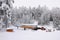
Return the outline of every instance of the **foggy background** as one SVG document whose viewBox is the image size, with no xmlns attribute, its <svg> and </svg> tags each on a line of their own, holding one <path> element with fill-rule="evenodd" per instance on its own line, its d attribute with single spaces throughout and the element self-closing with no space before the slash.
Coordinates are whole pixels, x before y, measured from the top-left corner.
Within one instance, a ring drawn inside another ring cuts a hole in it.
<svg viewBox="0 0 60 40">
<path fill-rule="evenodd" d="M 21 6 L 19 7 L 23 6 L 30 7 L 28 6 L 34 7 L 38 7 L 38 5 L 42 6 L 46 6 L 45 5 L 50 9 L 54 7 L 60 7 L 60 0 L 17 0 L 19 1 L 15 0 L 14 7 L 16 7 L 16 6 L 18 7 Z"/>
</svg>

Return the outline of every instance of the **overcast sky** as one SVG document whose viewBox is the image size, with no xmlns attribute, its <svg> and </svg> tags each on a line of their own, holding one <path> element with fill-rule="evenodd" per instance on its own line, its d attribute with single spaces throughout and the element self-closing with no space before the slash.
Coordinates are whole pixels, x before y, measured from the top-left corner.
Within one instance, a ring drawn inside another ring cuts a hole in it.
<svg viewBox="0 0 60 40">
<path fill-rule="evenodd" d="M 29 6 L 33 7 L 37 7 L 39 5 L 44 6 L 45 5 L 49 8 L 51 9 L 53 7 L 60 7 L 60 0 L 15 0 L 14 6 L 20 7 L 18 6 L 24 6 L 29 7 Z"/>
</svg>

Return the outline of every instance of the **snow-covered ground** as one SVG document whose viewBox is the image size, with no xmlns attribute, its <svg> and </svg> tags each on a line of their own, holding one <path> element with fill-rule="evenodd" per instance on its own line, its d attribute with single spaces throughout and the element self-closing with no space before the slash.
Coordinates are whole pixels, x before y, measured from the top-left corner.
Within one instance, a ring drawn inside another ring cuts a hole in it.
<svg viewBox="0 0 60 40">
<path fill-rule="evenodd" d="M 0 40 L 60 40 L 60 32 L 55 31 L 57 32 L 49 32 L 37 31 L 27 30 L 23 31 L 25 30 L 21 30 L 17 29 L 19 30 L 15 29 L 14 32 L 0 32 Z"/>
<path fill-rule="evenodd" d="M 60 40 L 60 32 L 58 31 L 52 32 L 48 32 L 40 30 L 34 31 L 35 30 L 30 30 L 26 29 L 28 30 L 18 29 L 15 27 L 11 26 L 10 28 L 14 29 L 14 32 L 0 32 L 0 40 Z"/>
<path fill-rule="evenodd" d="M 44 31 L 40 30 L 35 31 L 33 30 L 29 30 L 31 29 L 24 30 L 20 28 L 18 29 L 14 26 L 11 25 L 9 28 L 6 29 L 10 29 L 10 28 L 14 30 L 14 32 L 5 32 L 7 31 L 3 32 L 0 32 L 0 40 L 60 40 L 60 32 L 59 31 L 49 32 Z M 45 24 L 43 27 L 46 27 L 51 28 L 49 27 L 53 28 L 50 26 L 54 26 L 51 24 L 46 26 Z M 37 27 L 42 27 L 40 25 Z"/>
</svg>

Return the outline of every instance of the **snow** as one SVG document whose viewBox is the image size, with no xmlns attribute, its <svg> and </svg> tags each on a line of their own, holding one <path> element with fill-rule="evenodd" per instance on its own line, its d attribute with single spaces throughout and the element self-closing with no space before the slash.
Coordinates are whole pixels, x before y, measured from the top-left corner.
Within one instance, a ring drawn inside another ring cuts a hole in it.
<svg viewBox="0 0 60 40">
<path fill-rule="evenodd" d="M 60 40 L 60 32 L 47 32 L 37 31 L 27 30 L 23 31 L 25 30 L 15 30 L 15 32 L 0 32 L 0 40 Z"/>
<path fill-rule="evenodd" d="M 40 30 L 36 31 L 32 30 L 28 30 L 27 28 L 27 30 L 17 29 L 16 27 L 12 26 L 10 28 L 14 29 L 14 32 L 0 32 L 0 40 L 60 40 L 60 32 L 59 31 L 51 32 L 47 32 Z"/>
<path fill-rule="evenodd" d="M 22 28 L 17 29 L 17 27 L 11 25 L 9 28 L 6 29 L 13 29 L 15 31 L 13 32 L 5 32 L 7 31 L 3 32 L 0 32 L 0 40 L 60 40 L 60 31 L 48 32 L 40 30 L 35 31 L 33 30 L 28 29 L 26 30 L 20 29 Z M 44 26 L 42 27 L 46 27 L 45 26 L 47 27 L 48 27 L 48 24 L 47 26 L 46 25 Z M 52 25 L 53 24 L 49 25 L 50 26 L 54 26 Z M 40 24 L 39 27 L 41 27 Z M 49 27 L 49 28 L 50 28 L 51 27 Z"/>
</svg>

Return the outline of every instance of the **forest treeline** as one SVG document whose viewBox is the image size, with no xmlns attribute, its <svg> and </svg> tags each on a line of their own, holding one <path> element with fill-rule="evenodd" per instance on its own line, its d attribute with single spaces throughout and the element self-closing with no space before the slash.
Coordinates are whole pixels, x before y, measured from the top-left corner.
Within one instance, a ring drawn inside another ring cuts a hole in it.
<svg viewBox="0 0 60 40">
<path fill-rule="evenodd" d="M 53 23 L 54 27 L 58 27 L 56 26 L 60 25 L 60 8 L 56 7 L 57 8 L 52 8 L 51 10 L 47 9 L 49 8 L 45 6 L 41 7 L 40 4 L 37 8 L 35 7 L 31 8 L 30 6 L 29 8 L 23 7 L 16 8 L 18 7 L 16 7 L 12 9 L 12 14 L 11 19 L 12 17 L 12 23 L 14 24 L 18 23 L 22 24 L 20 23 L 30 24 L 34 22 L 34 20 L 38 21 L 38 25 L 48 25 L 50 22 L 51 20 Z"/>
</svg>

